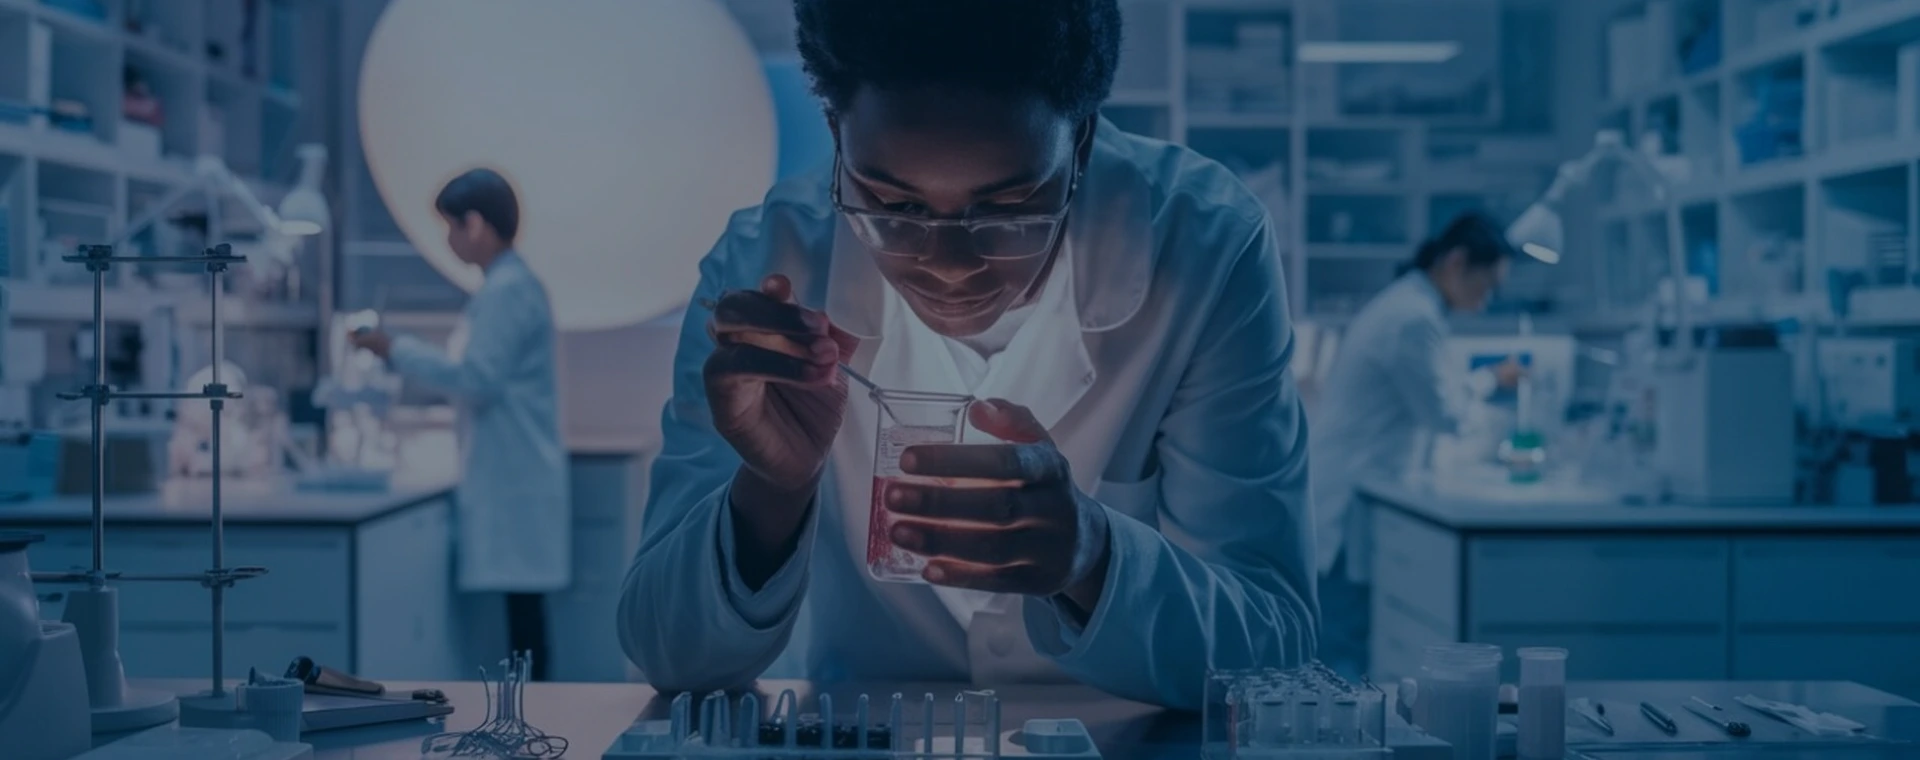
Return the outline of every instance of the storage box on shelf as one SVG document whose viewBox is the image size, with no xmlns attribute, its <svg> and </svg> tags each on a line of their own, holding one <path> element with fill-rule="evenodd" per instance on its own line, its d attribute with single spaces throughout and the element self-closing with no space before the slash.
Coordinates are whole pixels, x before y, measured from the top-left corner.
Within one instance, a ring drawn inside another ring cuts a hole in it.
<svg viewBox="0 0 1920 760">
<path fill-rule="evenodd" d="M 1635 136 L 1653 131 L 1670 150 L 1672 132 L 1693 176 L 1674 193 L 1684 205 L 1713 204 L 1713 218 L 1694 217 L 1688 232 L 1705 237 L 1709 226 L 1721 245 L 1716 278 L 1726 295 L 1760 299 L 1826 291 L 1829 275 L 1858 279 L 1863 289 L 1853 294 L 1882 326 L 1920 326 L 1920 309 L 1897 305 L 1920 296 L 1912 262 L 1919 258 L 1920 186 L 1914 163 L 1920 160 L 1920 3 L 1897 0 L 1839 0 L 1809 4 L 1792 0 L 1699 0 L 1668 7 L 1665 0 L 1625 3 L 1623 17 L 1652 16 L 1671 11 L 1721 14 L 1712 24 L 1724 30 L 1725 60 L 1685 66 L 1630 88 L 1607 84 L 1613 104 L 1600 115 L 1601 128 L 1627 126 Z M 1660 210 L 1643 189 L 1623 187 L 1602 196 L 1598 248 L 1613 258 L 1627 255 L 1647 264 L 1611 261 L 1599 271 L 1613 307 L 1625 306 L 1647 291 L 1643 270 L 1659 269 L 1665 246 L 1628 235 L 1630 218 Z M 1608 39 L 1602 44 L 1614 49 L 1628 41 Z"/>
<path fill-rule="evenodd" d="M 8 257 L 15 318 L 68 321 L 85 316 L 71 306 L 90 301 L 53 278 L 71 268 L 34 266 L 54 251 L 71 253 L 71 244 L 107 242 L 147 206 L 194 179 L 191 161 L 201 154 L 219 155 L 241 176 L 273 178 L 248 182 L 269 203 L 286 191 L 278 182 L 291 179 L 292 164 L 284 160 L 300 112 L 290 24 L 299 9 L 284 0 L 0 0 L 0 251 Z M 318 307 L 309 300 L 297 303 L 252 306 L 235 324 L 310 327 L 318 323 Z M 125 274 L 128 298 L 108 300 L 129 306 L 117 319 L 139 319 L 145 308 L 178 296 L 137 273 Z M 132 242 L 137 247 L 172 246 L 151 232 Z M 220 232 L 244 238 L 253 231 L 235 228 Z M 228 221 L 245 218 L 230 211 Z"/>
</svg>

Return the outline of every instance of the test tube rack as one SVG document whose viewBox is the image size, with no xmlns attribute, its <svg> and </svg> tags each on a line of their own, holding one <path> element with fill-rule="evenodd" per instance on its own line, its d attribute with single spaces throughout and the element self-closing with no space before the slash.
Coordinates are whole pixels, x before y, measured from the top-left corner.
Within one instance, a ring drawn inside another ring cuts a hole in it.
<svg viewBox="0 0 1920 760">
<path fill-rule="evenodd" d="M 224 243 L 196 256 L 118 256 L 112 246 L 84 245 L 61 261 L 84 265 L 92 276 L 93 381 L 74 392 L 58 394 L 64 400 L 88 400 L 91 407 L 91 567 L 85 570 L 33 573 L 34 582 L 83 585 L 82 589 L 70 593 L 65 618 L 80 630 L 95 733 L 119 732 L 158 725 L 181 717 L 183 724 L 193 725 L 194 707 L 233 701 L 224 684 L 225 591 L 241 581 L 266 574 L 261 567 L 229 567 L 225 566 L 220 424 L 225 403 L 242 397 L 220 381 L 223 359 L 220 280 L 230 267 L 246 261 Z M 211 568 L 203 571 L 165 574 L 134 574 L 108 570 L 105 560 L 104 486 L 105 482 L 105 441 L 102 413 L 111 402 L 126 399 L 186 401 L 204 400 L 212 413 L 210 520 Z M 133 392 L 113 389 L 106 379 L 106 321 L 103 303 L 106 277 L 114 265 L 188 264 L 205 268 L 210 285 L 211 353 L 213 369 L 210 380 L 201 390 Z M 118 649 L 118 590 L 108 582 L 187 582 L 200 584 L 211 592 L 212 681 L 208 692 L 177 701 L 172 695 L 129 688 Z"/>
<path fill-rule="evenodd" d="M 989 691 L 963 691 L 950 702 L 951 726 L 940 725 L 942 702 L 929 692 L 916 705 L 899 693 L 892 694 L 883 717 L 870 714 L 871 698 L 863 693 L 854 698 L 851 723 L 839 724 L 832 694 L 817 695 L 818 713 L 801 713 L 800 697 L 791 689 L 779 694 L 769 718 L 763 721 L 759 695 L 748 693 L 736 699 L 725 692 L 713 692 L 697 702 L 691 693 L 678 694 L 670 704 L 670 718 L 637 720 L 602 756 L 604 760 L 803 758 L 811 760 L 1097 760 L 1100 756 L 1082 722 L 1072 719 L 1029 720 L 1018 730 L 1002 732 L 999 698 Z"/>
<path fill-rule="evenodd" d="M 1297 667 L 1224 670 L 1210 671 L 1203 717 L 1203 757 L 1209 760 L 1356 760 L 1386 757 L 1389 753 L 1385 693 L 1369 682 L 1351 683 L 1315 660 Z"/>
</svg>

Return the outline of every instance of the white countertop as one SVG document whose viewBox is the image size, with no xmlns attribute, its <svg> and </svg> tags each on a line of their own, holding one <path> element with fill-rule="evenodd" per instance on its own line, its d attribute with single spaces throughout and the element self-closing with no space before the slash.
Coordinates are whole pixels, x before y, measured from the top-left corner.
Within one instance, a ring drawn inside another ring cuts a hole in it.
<svg viewBox="0 0 1920 760">
<path fill-rule="evenodd" d="M 1920 531 L 1920 506 L 1707 506 L 1682 504 L 1630 505 L 1606 499 L 1603 495 L 1547 485 L 1535 487 L 1515 485 L 1490 492 L 1484 487 L 1454 489 L 1422 484 L 1362 484 L 1361 494 L 1380 505 L 1450 529 L 1478 531 L 1844 531 Z"/>
<path fill-rule="evenodd" d="M 303 491 L 285 479 L 223 481 L 223 513 L 230 524 L 307 524 L 356 525 L 414 505 L 448 496 L 454 486 L 451 478 L 397 477 L 385 491 Z M 167 482 L 158 493 L 107 496 L 103 505 L 109 523 L 206 523 L 210 509 L 210 484 L 205 480 Z M 85 495 L 67 496 L 0 504 L 0 525 L 8 526 L 85 523 L 91 520 L 91 498 Z"/>
</svg>

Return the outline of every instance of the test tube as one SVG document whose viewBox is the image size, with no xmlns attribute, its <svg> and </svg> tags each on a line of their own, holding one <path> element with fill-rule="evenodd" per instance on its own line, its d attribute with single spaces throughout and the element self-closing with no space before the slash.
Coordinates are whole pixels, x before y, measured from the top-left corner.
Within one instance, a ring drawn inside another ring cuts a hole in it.
<svg viewBox="0 0 1920 760">
<path fill-rule="evenodd" d="M 799 714 L 798 707 L 797 695 L 792 689 L 782 690 L 776 705 L 775 712 L 783 727 L 783 747 L 792 747 L 796 745 L 796 734 Z"/>
<path fill-rule="evenodd" d="M 759 740 L 759 728 L 761 719 L 759 705 L 759 700 L 757 694 L 749 692 L 742 697 L 739 708 L 739 721 L 741 736 L 737 737 L 745 745 L 757 744 Z"/>
<path fill-rule="evenodd" d="M 935 696 L 931 693 L 925 693 L 922 704 L 923 708 L 922 724 L 923 728 L 923 752 L 932 753 L 935 733 Z"/>
<path fill-rule="evenodd" d="M 1286 717 L 1287 703 L 1276 690 L 1260 695 L 1250 702 L 1252 731 L 1249 746 L 1279 747 L 1287 743 Z"/>
<path fill-rule="evenodd" d="M 998 757 L 1000 750 L 1000 706 L 997 695 L 989 693 L 986 698 L 986 754 L 991 757 Z"/>
<path fill-rule="evenodd" d="M 965 747 L 967 717 L 967 692 L 961 692 L 956 695 L 953 708 L 954 714 L 954 755 L 956 759 L 961 757 Z"/>
<path fill-rule="evenodd" d="M 1565 755 L 1565 723 L 1566 703 L 1565 688 L 1566 648 L 1529 647 L 1516 650 L 1520 661 L 1520 674 L 1518 716 L 1519 731 L 1516 744 L 1519 760 L 1557 760 Z"/>
<path fill-rule="evenodd" d="M 903 694 L 897 692 L 892 695 L 889 711 L 889 745 L 886 749 L 897 750 L 906 748 L 906 732 L 904 722 L 904 699 Z"/>
<path fill-rule="evenodd" d="M 834 732 L 834 715 L 831 694 L 823 693 L 818 696 L 818 702 L 822 723 L 821 728 L 822 748 L 828 750 L 832 748 Z"/>
<path fill-rule="evenodd" d="M 683 692 L 676 696 L 671 704 L 670 717 L 670 734 L 675 742 L 683 742 L 689 734 L 688 720 L 691 707 L 691 693 Z"/>
<path fill-rule="evenodd" d="M 1359 743 L 1357 699 L 1350 696 L 1342 696 L 1333 702 L 1331 717 L 1331 725 L 1327 735 L 1330 743 L 1337 744 Z"/>
<path fill-rule="evenodd" d="M 1319 714 L 1317 700 L 1312 697 L 1307 697 L 1296 702 L 1296 710 L 1294 744 L 1313 744 L 1317 742 L 1319 725 Z"/>
<path fill-rule="evenodd" d="M 869 695 L 863 692 L 858 697 L 856 704 L 855 723 L 857 731 L 855 742 L 855 749 L 868 749 L 869 711 L 870 702 Z"/>
</svg>

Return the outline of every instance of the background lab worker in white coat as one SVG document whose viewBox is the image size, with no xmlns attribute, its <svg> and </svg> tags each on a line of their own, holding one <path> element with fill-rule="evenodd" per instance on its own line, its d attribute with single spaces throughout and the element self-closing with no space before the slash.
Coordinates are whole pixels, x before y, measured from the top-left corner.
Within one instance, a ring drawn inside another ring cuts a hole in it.
<svg viewBox="0 0 1920 760">
<path fill-rule="evenodd" d="M 519 223 L 518 201 L 508 180 L 490 169 L 474 169 L 448 182 L 434 202 L 448 228 L 448 243 L 459 259 L 484 269 L 484 280 L 463 314 L 464 347 L 453 355 L 410 335 L 393 338 L 378 332 L 358 334 L 354 342 L 386 359 L 397 374 L 449 395 L 459 408 L 462 476 L 456 492 L 456 556 L 459 588 L 468 592 L 505 592 L 510 648 L 533 652 L 534 678 L 543 678 L 548 660 L 544 595 L 571 585 L 570 509 L 565 451 L 559 437 L 554 324 L 547 290 L 512 246 Z"/>
<path fill-rule="evenodd" d="M 1481 312 L 1505 277 L 1514 254 L 1500 225 L 1481 213 L 1467 213 L 1456 218 L 1436 237 L 1423 243 L 1400 277 L 1369 302 L 1350 322 L 1311 418 L 1312 488 L 1318 549 L 1319 594 L 1323 610 L 1322 660 L 1344 673 L 1363 674 L 1367 666 L 1371 524 L 1366 510 L 1353 507 L 1355 487 L 1364 482 L 1398 482 L 1423 460 L 1419 455 L 1433 435 L 1455 431 L 1461 404 L 1472 397 L 1465 373 L 1441 366 L 1449 330 L 1448 312 Z M 1519 365 L 1507 361 L 1491 373 L 1500 387 L 1513 387 L 1521 377 Z"/>
<path fill-rule="evenodd" d="M 896 0 L 799 0 L 797 42 L 839 146 L 836 165 L 775 185 L 761 206 L 738 213 L 704 262 L 694 303 L 718 302 L 685 320 L 639 549 L 616 617 L 624 649 L 657 688 L 701 690 L 740 685 L 760 675 L 788 644 L 802 600 L 813 606 L 804 675 L 815 680 L 968 680 L 980 684 L 1078 680 L 1130 699 L 1198 709 L 1208 666 L 1290 665 L 1313 655 L 1316 631 L 1302 410 L 1288 368 L 1293 341 L 1275 239 L 1261 204 L 1224 168 L 1180 147 L 1124 133 L 1096 115 L 1112 83 L 1121 28 L 1115 0 L 979 0 L 963 3 L 901 3 Z M 1015 480 L 1011 488 L 892 487 L 886 495 L 895 545 L 931 559 L 920 584 L 876 582 L 865 569 L 877 407 L 834 369 L 842 360 L 885 387 L 975 395 L 971 426 L 1009 444 L 910 447 L 901 464 L 911 474 Z"/>
</svg>

